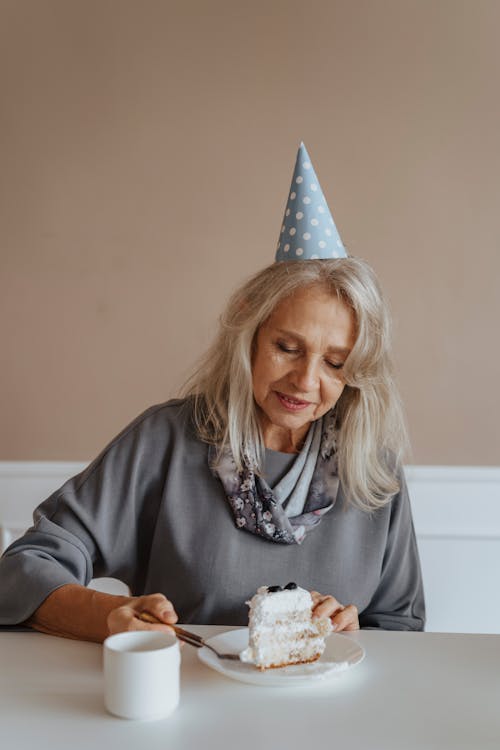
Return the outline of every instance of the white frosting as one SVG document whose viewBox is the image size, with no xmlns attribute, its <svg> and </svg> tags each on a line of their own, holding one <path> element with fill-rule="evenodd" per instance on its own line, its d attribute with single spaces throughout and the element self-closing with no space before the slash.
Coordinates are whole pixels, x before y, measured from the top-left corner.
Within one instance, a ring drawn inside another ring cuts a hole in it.
<svg viewBox="0 0 500 750">
<path fill-rule="evenodd" d="M 289 614 L 292 611 L 305 611 L 310 612 L 313 604 L 311 596 L 309 592 L 299 587 L 295 589 L 278 591 L 269 593 L 267 585 L 259 588 L 257 592 L 248 603 L 250 607 L 250 616 L 258 620 L 263 619 L 268 615 L 275 617 L 281 613 Z"/>
</svg>

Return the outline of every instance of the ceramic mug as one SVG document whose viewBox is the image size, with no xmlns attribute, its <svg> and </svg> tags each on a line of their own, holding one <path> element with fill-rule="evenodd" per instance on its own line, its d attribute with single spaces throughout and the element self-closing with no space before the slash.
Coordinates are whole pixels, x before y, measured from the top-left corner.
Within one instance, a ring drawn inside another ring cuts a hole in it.
<svg viewBox="0 0 500 750">
<path fill-rule="evenodd" d="M 123 718 L 132 719 L 154 719 L 165 718 L 176 708 L 179 702 L 180 674 L 180 652 L 178 640 L 174 634 L 152 631 L 133 631 L 115 634 L 104 640 L 104 690 L 105 706 L 110 713 Z"/>
</svg>

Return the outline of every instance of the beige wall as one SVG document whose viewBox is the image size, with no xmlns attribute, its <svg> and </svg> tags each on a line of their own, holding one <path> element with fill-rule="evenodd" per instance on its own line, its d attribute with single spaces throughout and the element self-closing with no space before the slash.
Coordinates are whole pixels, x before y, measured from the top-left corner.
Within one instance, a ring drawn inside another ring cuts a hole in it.
<svg viewBox="0 0 500 750">
<path fill-rule="evenodd" d="M 400 382 L 408 413 L 416 464 L 499 464 L 500 189 L 499 2 L 495 0 L 296 0 L 209 1 L 2 0 L 0 7 L 0 71 L 1 425 L 0 459 L 89 459 L 139 410 L 172 396 L 207 342 L 224 301 L 235 284 L 272 260 L 298 141 L 304 139 L 349 252 L 367 259 L 379 273 L 393 307 Z"/>
</svg>

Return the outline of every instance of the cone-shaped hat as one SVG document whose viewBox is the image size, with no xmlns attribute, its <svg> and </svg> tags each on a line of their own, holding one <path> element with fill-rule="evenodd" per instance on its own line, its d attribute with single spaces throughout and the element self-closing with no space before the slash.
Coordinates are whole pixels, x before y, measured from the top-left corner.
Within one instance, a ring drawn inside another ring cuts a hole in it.
<svg viewBox="0 0 500 750">
<path fill-rule="evenodd" d="M 301 142 L 298 152 L 290 190 L 281 229 L 276 255 L 276 261 L 317 259 L 327 259 L 347 257 L 346 251 L 336 227 L 305 146 Z"/>
</svg>

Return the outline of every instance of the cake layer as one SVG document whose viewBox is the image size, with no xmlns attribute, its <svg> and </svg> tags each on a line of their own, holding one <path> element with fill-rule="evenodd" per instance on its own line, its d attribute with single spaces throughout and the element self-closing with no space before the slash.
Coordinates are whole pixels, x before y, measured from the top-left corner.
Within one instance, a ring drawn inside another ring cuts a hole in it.
<svg viewBox="0 0 500 750">
<path fill-rule="evenodd" d="M 282 638 L 277 638 L 273 640 L 262 640 L 254 645 L 251 651 L 252 655 L 251 661 L 261 668 L 267 668 L 305 662 L 313 661 L 320 657 L 324 649 L 324 639 L 318 636 L 305 639 L 301 638 L 290 639 Z"/>
</svg>

